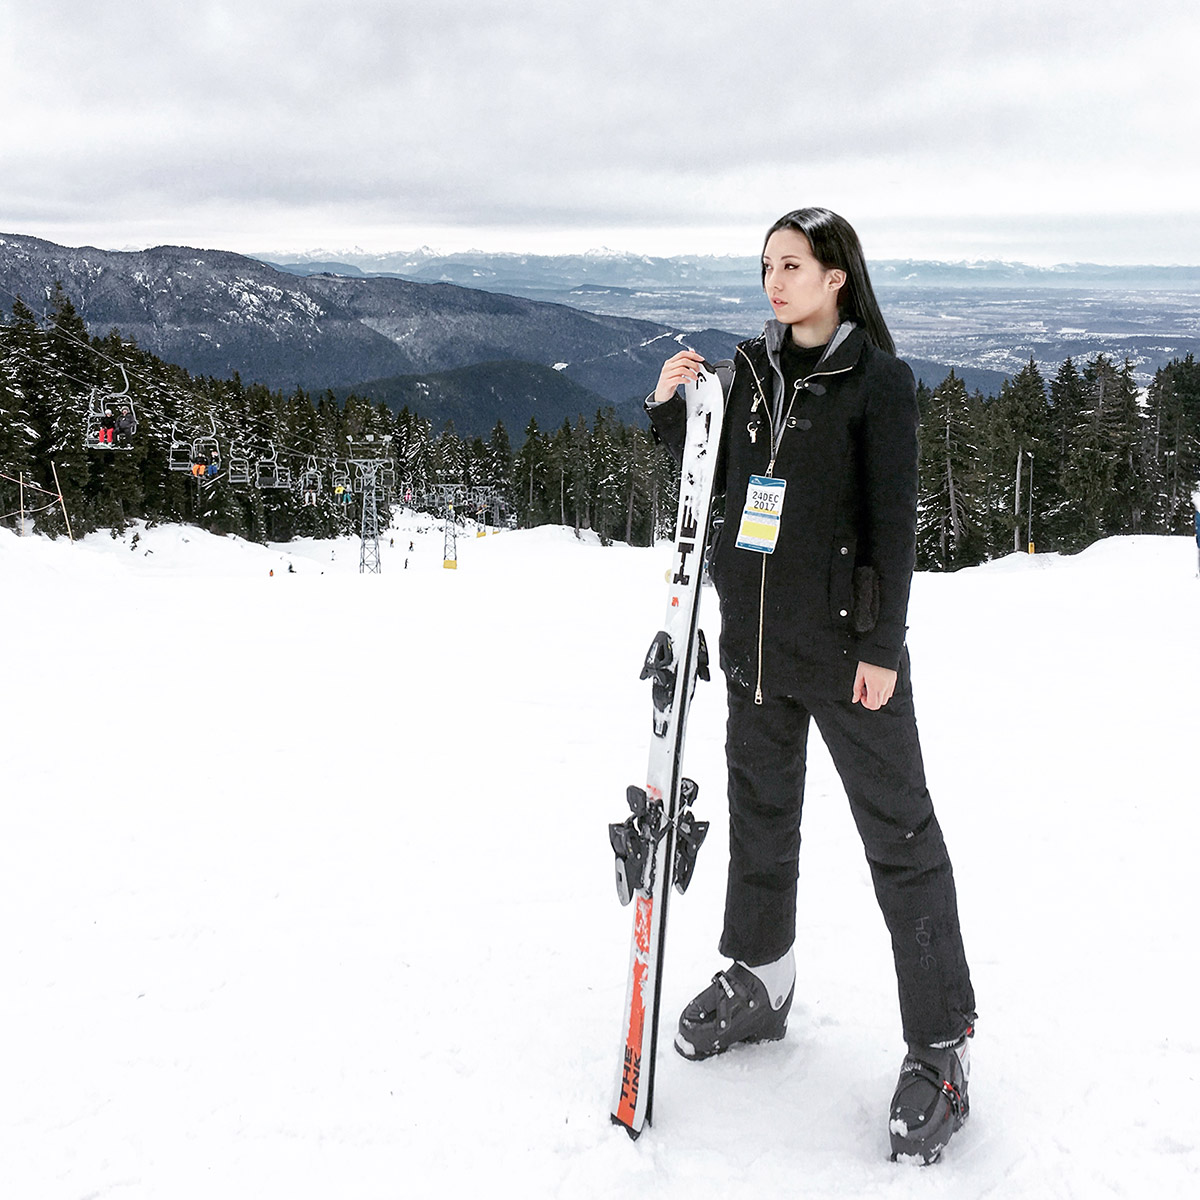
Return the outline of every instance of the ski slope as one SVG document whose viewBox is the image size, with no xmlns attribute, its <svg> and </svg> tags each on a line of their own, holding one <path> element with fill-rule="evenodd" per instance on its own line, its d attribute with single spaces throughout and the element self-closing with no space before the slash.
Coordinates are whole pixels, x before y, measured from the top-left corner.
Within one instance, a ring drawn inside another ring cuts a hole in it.
<svg viewBox="0 0 1200 1200">
<path fill-rule="evenodd" d="M 691 1064 L 670 1051 L 674 1016 L 717 968 L 725 863 L 722 683 L 701 684 L 691 719 L 687 771 L 701 785 L 696 814 L 714 822 L 688 895 L 673 901 L 664 983 L 666 1017 L 653 1124 L 636 1143 L 608 1122 L 631 923 L 616 897 L 606 823 L 625 817 L 624 787 L 642 779 L 650 730 L 650 695 L 637 673 L 661 616 L 668 549 L 604 548 L 556 527 L 459 540 L 459 570 L 443 571 L 441 531 L 412 515 L 397 519 L 379 576 L 359 576 L 357 540 L 264 547 L 167 526 L 68 544 L 0 531 L 0 1029 L 0 1196 L 17 1200 L 393 1197 L 517 1194 L 534 1197 L 1126 1197 L 1191 1195 L 1200 1177 L 1200 1036 L 1194 1027 L 1200 772 L 1195 684 L 1200 677 L 1200 582 L 1190 538 L 1114 538 L 1074 558 L 1016 556 L 949 576 L 918 575 L 910 610 L 914 684 L 931 789 L 956 867 L 963 927 L 980 1009 L 968 1123 L 934 1168 L 889 1164 L 885 1113 L 903 1053 L 889 946 L 844 796 L 814 731 L 805 814 L 796 1000 L 786 1040 Z M 701 624 L 717 635 L 716 597 L 706 590 Z"/>
</svg>

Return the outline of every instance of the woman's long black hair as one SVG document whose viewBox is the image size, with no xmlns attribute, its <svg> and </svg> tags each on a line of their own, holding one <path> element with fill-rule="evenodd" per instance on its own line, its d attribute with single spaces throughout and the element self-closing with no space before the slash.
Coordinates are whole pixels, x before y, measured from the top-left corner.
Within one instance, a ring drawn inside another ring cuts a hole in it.
<svg viewBox="0 0 1200 1200">
<path fill-rule="evenodd" d="M 842 320 L 852 320 L 863 328 L 870 341 L 889 354 L 895 355 L 894 342 L 883 318 L 873 291 L 860 242 L 852 226 L 843 218 L 827 209 L 816 207 L 807 207 L 787 213 L 773 224 L 764 238 L 764 249 L 771 235 L 782 229 L 791 229 L 802 233 L 807 240 L 814 256 L 826 270 L 836 268 L 846 272 L 846 281 L 839 292 L 839 315 Z"/>
</svg>

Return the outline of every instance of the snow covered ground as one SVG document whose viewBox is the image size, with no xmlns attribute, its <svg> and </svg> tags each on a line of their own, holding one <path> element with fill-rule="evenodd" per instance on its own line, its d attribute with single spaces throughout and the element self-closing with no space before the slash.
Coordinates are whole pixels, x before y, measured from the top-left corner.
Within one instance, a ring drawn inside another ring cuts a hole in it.
<svg viewBox="0 0 1200 1200">
<path fill-rule="evenodd" d="M 666 549 L 603 548 L 556 528 L 460 539 L 458 571 L 443 571 L 441 533 L 427 521 L 399 518 L 379 576 L 359 576 L 356 540 L 265 548 L 175 527 L 57 544 L 0 530 L 0 1197 L 24 1200 L 469 1196 L 517 1191 L 526 1196 L 987 1197 L 1183 1196 L 1200 1182 L 1200 1034 L 1195 1030 L 1200 772 L 1200 582 L 1190 539 L 1120 538 L 1072 558 L 1018 556 L 951 576 L 918 576 L 910 612 L 914 681 L 930 782 L 954 860 L 980 1018 L 973 1052 L 972 1119 L 933 1169 L 889 1164 L 885 1112 L 902 1053 L 889 945 L 842 791 L 814 733 L 805 821 L 797 998 L 786 1041 L 689 1064 L 668 1048 L 676 1013 L 715 971 L 724 877 L 722 685 L 700 685 L 686 760 L 713 828 L 688 895 L 673 903 L 654 1125 L 635 1143 L 608 1122 L 631 920 L 616 898 L 605 824 L 624 817 L 624 786 L 641 778 L 651 722 L 639 663 L 661 616 Z M 715 597 L 706 593 L 704 625 L 716 640 Z"/>
</svg>

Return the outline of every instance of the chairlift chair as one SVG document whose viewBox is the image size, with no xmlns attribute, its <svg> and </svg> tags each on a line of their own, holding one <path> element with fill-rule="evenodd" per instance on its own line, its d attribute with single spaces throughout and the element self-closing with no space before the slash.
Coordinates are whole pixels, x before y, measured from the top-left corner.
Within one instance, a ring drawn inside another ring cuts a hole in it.
<svg viewBox="0 0 1200 1200">
<path fill-rule="evenodd" d="M 300 487 L 304 505 L 315 505 L 322 488 L 322 477 L 316 456 L 314 455 L 308 458 L 305 468 L 301 475 Z"/>
<path fill-rule="evenodd" d="M 221 452 L 217 437 L 215 420 L 210 417 L 211 435 L 198 437 L 192 441 L 191 453 L 193 466 L 204 465 L 206 469 L 203 473 L 193 472 L 196 478 L 216 476 L 221 469 Z"/>
<path fill-rule="evenodd" d="M 278 453 L 272 442 L 268 442 L 268 453 L 259 459 L 256 464 L 256 474 L 255 478 L 256 486 L 261 489 L 271 489 L 288 486 L 280 481 L 280 469 L 278 461 Z"/>
<path fill-rule="evenodd" d="M 240 450 L 236 443 L 231 443 L 228 462 L 227 477 L 230 484 L 245 485 L 251 483 L 251 470 L 249 457 L 244 450 Z"/>
<path fill-rule="evenodd" d="M 100 388 L 94 388 L 89 392 L 85 439 L 88 448 L 103 450 L 131 450 L 132 446 L 126 441 L 117 441 L 118 431 L 123 439 L 132 437 L 137 431 L 136 412 L 132 402 L 128 377 L 122 364 L 116 363 L 125 383 L 121 391 L 115 392 Z M 108 438 L 102 440 L 102 426 L 106 413 L 111 414 L 113 409 L 119 409 L 121 416 L 115 419 Z M 124 429 L 119 428 L 123 423 Z"/>
<path fill-rule="evenodd" d="M 353 487 L 350 471 L 341 463 L 335 460 L 332 467 L 332 486 L 335 497 L 341 503 L 350 503 L 353 495 Z"/>
<path fill-rule="evenodd" d="M 169 449 L 168 470 L 191 473 L 193 464 L 191 443 L 184 439 L 179 438 L 177 431 L 177 422 L 172 425 L 171 444 Z"/>
</svg>

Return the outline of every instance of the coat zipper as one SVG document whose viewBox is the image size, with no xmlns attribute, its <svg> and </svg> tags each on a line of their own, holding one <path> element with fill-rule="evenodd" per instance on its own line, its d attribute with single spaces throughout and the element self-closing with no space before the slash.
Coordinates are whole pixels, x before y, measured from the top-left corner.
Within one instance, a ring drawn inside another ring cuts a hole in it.
<svg viewBox="0 0 1200 1200">
<path fill-rule="evenodd" d="M 762 678 L 763 631 L 765 604 L 766 565 L 767 555 L 761 555 L 760 598 L 757 644 L 757 676 L 754 703 L 759 706 L 763 705 Z M 770 405 L 766 399 L 763 387 L 753 363 L 740 345 L 738 349 L 746 360 L 754 376 L 757 392 L 755 401 L 751 409 L 752 414 L 761 402 L 767 418 L 771 453 L 766 475 L 770 478 L 777 453 Z"/>
<path fill-rule="evenodd" d="M 757 393 L 751 412 L 756 410 L 760 402 L 767 417 L 771 454 L 765 477 L 773 478 L 773 470 L 798 392 L 811 380 L 815 378 L 846 373 L 852 370 L 852 366 L 833 371 L 817 372 L 794 382 L 792 396 L 783 418 L 778 440 L 776 441 L 771 413 L 771 405 L 767 402 L 762 384 L 752 361 L 740 345 L 738 350 L 746 360 L 754 376 Z M 757 672 L 754 704 L 763 705 L 762 681 L 763 637 L 765 606 L 766 565 L 767 556 L 764 552 L 761 556 L 760 599 L 757 644 Z"/>
</svg>

